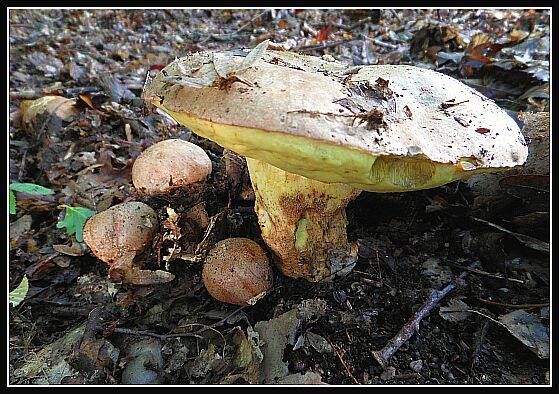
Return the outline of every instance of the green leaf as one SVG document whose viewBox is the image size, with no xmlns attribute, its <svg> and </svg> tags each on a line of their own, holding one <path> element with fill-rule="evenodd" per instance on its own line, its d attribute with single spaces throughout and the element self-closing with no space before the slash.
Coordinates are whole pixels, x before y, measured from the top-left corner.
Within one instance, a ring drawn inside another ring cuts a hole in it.
<svg viewBox="0 0 559 394">
<path fill-rule="evenodd" d="M 16 212 L 16 200 L 14 192 L 11 189 L 9 192 L 9 214 L 15 214 Z"/>
<path fill-rule="evenodd" d="M 74 207 L 66 205 L 62 206 L 66 208 L 65 216 L 63 220 L 57 223 L 57 228 L 64 228 L 65 226 L 68 235 L 75 234 L 75 237 L 78 242 L 83 242 L 83 228 L 85 223 L 91 216 L 95 215 L 95 211 L 82 207 Z"/>
<path fill-rule="evenodd" d="M 15 307 L 21 303 L 25 298 L 28 292 L 29 287 L 28 283 L 28 279 L 25 275 L 22 280 L 16 289 L 15 289 L 9 293 L 9 303 L 10 303 Z"/>
<path fill-rule="evenodd" d="M 12 191 L 22 192 L 34 195 L 49 195 L 54 194 L 54 191 L 50 189 L 37 184 L 29 183 L 16 183 L 9 184 L 9 190 Z"/>
</svg>

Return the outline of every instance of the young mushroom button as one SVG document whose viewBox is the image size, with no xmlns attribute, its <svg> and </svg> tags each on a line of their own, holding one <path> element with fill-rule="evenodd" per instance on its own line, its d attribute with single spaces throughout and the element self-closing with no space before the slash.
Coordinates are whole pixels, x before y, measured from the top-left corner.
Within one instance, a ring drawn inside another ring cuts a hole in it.
<svg viewBox="0 0 559 394">
<path fill-rule="evenodd" d="M 265 253 L 257 243 L 249 239 L 243 238 L 230 238 L 218 242 L 208 254 L 203 267 L 203 281 L 206 288 L 212 297 L 225 303 L 235 304 L 243 306 L 252 305 L 260 299 L 271 289 L 273 282 L 273 270 Z"/>
<path fill-rule="evenodd" d="M 278 257 L 278 266 L 284 274 L 314 281 L 326 280 L 350 271 L 357 261 L 357 246 L 347 241 L 345 207 L 362 190 L 377 192 L 400 192 L 432 188 L 478 173 L 502 170 L 524 164 L 527 154 L 526 143 L 516 123 L 492 101 L 459 81 L 441 73 L 406 65 L 379 65 L 350 68 L 339 62 L 287 52 L 268 50 L 241 75 L 244 83 L 197 85 L 195 76 L 210 68 L 216 53 L 200 52 L 176 60 L 168 65 L 145 90 L 143 97 L 198 134 L 246 157 L 256 198 L 255 206 L 264 241 Z M 245 57 L 231 55 L 231 62 L 242 62 Z M 187 74 L 189 83 L 178 83 L 181 79 Z"/>
<path fill-rule="evenodd" d="M 109 265 L 109 275 L 112 279 L 132 284 L 151 284 L 167 282 L 174 278 L 173 274 L 163 271 L 140 270 L 133 261 L 135 257 L 141 254 L 150 247 L 159 227 L 156 213 L 152 208 L 142 202 L 129 202 L 116 205 L 91 217 L 85 224 L 83 234 L 84 241 L 95 256 Z"/>
<path fill-rule="evenodd" d="M 212 171 L 212 163 L 204 150 L 196 145 L 186 141 L 177 139 L 169 139 L 157 143 L 143 151 L 135 161 L 132 170 L 132 180 L 135 187 L 140 193 L 150 196 L 158 196 L 180 190 L 193 190 L 205 181 Z"/>
</svg>

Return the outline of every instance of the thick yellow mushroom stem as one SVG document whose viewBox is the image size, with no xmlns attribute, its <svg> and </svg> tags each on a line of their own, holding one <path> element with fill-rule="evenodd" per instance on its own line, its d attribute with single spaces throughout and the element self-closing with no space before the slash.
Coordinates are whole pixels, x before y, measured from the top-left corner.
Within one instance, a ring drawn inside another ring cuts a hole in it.
<svg viewBox="0 0 559 394">
<path fill-rule="evenodd" d="M 345 210 L 347 204 L 361 192 L 346 184 L 327 184 L 287 172 L 261 161 L 247 158 L 249 173 L 256 197 L 255 207 L 262 236 L 267 245 L 278 257 L 277 265 L 284 275 L 296 278 L 304 278 L 312 282 L 332 279 L 337 275 L 347 274 L 353 267 L 357 259 L 357 244 L 348 243 L 346 229 L 347 222 Z"/>
</svg>

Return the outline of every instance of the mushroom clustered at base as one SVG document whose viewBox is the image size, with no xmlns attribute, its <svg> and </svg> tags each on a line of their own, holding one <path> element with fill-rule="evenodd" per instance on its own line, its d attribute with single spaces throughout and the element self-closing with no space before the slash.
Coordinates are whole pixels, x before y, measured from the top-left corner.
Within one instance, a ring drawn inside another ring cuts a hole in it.
<svg viewBox="0 0 559 394">
<path fill-rule="evenodd" d="M 401 192 L 432 188 L 479 173 L 503 170 L 524 164 L 527 156 L 526 143 L 515 121 L 493 102 L 478 92 L 453 78 L 434 71 L 406 65 L 381 65 L 350 67 L 336 61 L 281 51 L 267 50 L 264 42 L 251 51 L 197 52 L 175 60 L 162 70 L 144 91 L 144 98 L 196 133 L 246 157 L 252 184 L 256 195 L 255 208 L 264 241 L 277 257 L 277 265 L 285 275 L 315 281 L 328 280 L 351 271 L 357 260 L 357 246 L 347 240 L 345 206 L 363 190 L 374 192 Z"/>
<path fill-rule="evenodd" d="M 244 306 L 254 304 L 268 293 L 273 284 L 273 270 L 265 253 L 257 243 L 247 238 L 229 238 L 219 242 L 210 250 L 204 263 L 202 275 L 204 284 L 210 295 L 222 302 Z"/>
<path fill-rule="evenodd" d="M 212 163 L 208 156 L 203 149 L 196 145 L 180 139 L 169 139 L 157 143 L 144 150 L 135 161 L 132 170 L 132 180 L 135 187 L 140 193 L 152 196 L 168 195 L 176 191 L 183 191 L 191 195 L 196 195 L 204 185 L 205 181 L 212 171 Z"/>
<path fill-rule="evenodd" d="M 174 275 L 162 270 L 153 271 L 140 269 L 134 260 L 135 257 L 141 254 L 151 246 L 154 237 L 158 230 L 159 226 L 156 213 L 152 208 L 142 202 L 129 202 L 116 205 L 91 217 L 84 225 L 83 236 L 84 240 L 95 256 L 109 265 L 109 275 L 113 280 L 140 285 L 162 283 L 174 280 Z"/>
</svg>

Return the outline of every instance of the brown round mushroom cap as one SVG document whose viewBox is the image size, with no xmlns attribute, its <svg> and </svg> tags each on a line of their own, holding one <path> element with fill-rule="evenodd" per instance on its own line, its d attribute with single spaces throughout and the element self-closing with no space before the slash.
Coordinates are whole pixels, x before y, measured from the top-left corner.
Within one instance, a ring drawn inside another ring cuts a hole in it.
<svg viewBox="0 0 559 394">
<path fill-rule="evenodd" d="M 143 151 L 135 161 L 132 170 L 132 181 L 137 190 L 145 194 L 153 196 L 170 193 L 174 190 L 204 181 L 210 174 L 212 170 L 212 165 L 211 161 L 203 149 L 196 145 L 180 139 L 170 139 L 159 142 Z"/>
<path fill-rule="evenodd" d="M 240 305 L 252 305 L 269 291 L 273 283 L 273 270 L 265 253 L 257 243 L 247 238 L 230 238 L 218 242 L 208 254 L 205 261 L 202 274 L 204 284 L 211 296 L 222 302 Z"/>
<path fill-rule="evenodd" d="M 129 202 L 116 205 L 91 217 L 85 224 L 83 234 L 84 240 L 96 257 L 110 265 L 116 262 L 123 257 L 132 254 L 139 255 L 150 246 L 155 235 L 158 230 L 158 222 L 156 213 L 152 208 L 142 202 Z"/>
<path fill-rule="evenodd" d="M 250 84 L 238 82 L 226 86 L 195 87 L 191 82 L 203 71 L 211 75 L 211 65 L 221 58 L 210 52 L 192 54 L 174 61 L 158 74 L 144 93 L 144 97 L 198 134 L 242 155 L 268 163 L 285 171 L 328 183 L 347 183 L 358 189 L 383 192 L 413 190 L 431 188 L 480 172 L 492 171 L 523 165 L 527 156 L 526 143 L 516 123 L 494 102 L 468 86 L 449 76 L 434 71 L 406 65 L 383 65 L 365 66 L 351 70 L 339 62 L 331 62 L 312 56 L 269 50 L 252 66 L 241 73 L 242 79 Z M 244 56 L 230 55 L 232 62 L 242 64 Z M 198 78 L 204 82 L 208 75 Z"/>
</svg>

